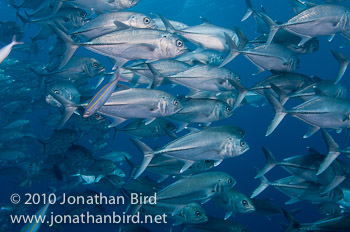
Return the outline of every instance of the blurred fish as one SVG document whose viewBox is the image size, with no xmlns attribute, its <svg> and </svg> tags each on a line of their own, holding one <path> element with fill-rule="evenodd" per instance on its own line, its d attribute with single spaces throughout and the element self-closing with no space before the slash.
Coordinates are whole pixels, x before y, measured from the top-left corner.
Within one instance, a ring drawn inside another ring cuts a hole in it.
<svg viewBox="0 0 350 232">
<path fill-rule="evenodd" d="M 210 217 L 207 222 L 199 224 L 186 224 L 183 231 L 185 231 L 187 227 L 188 228 L 192 228 L 196 230 L 196 231 L 205 232 L 220 232 L 224 231 L 231 232 L 247 232 L 248 230 L 246 227 L 236 222 L 228 220 L 224 220 Z"/>
<path fill-rule="evenodd" d="M 12 42 L 5 46 L 0 49 L 0 65 L 3 62 L 10 53 L 12 49 L 12 47 L 19 44 L 23 44 L 23 42 L 17 42 L 16 40 L 16 36 L 13 36 L 12 41 Z"/>
<path fill-rule="evenodd" d="M 66 0 L 64 1 L 70 3 L 75 6 L 76 6 L 90 10 L 91 9 L 98 12 L 109 11 L 114 11 L 126 9 L 130 8 L 136 5 L 139 1 L 140 0 L 110 0 L 112 1 L 104 0 Z"/>
</svg>

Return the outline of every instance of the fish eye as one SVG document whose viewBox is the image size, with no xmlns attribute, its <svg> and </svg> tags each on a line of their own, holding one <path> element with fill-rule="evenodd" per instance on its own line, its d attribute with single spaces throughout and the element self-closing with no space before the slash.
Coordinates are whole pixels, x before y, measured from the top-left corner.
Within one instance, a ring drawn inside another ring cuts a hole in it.
<svg viewBox="0 0 350 232">
<path fill-rule="evenodd" d="M 230 107 L 227 106 L 226 109 L 226 111 L 230 112 L 231 111 Z"/>
<path fill-rule="evenodd" d="M 249 205 L 247 204 L 249 203 L 245 200 L 242 201 L 243 206 Z"/>
<path fill-rule="evenodd" d="M 208 160 L 205 160 L 205 163 L 210 163 L 212 161 Z"/>
<path fill-rule="evenodd" d="M 201 215 L 200 211 L 196 211 L 195 214 L 197 217 L 201 216 Z"/>
<path fill-rule="evenodd" d="M 223 56 L 221 56 L 219 57 L 220 61 L 223 61 L 224 57 L 223 59 Z"/>
<path fill-rule="evenodd" d="M 93 62 L 93 67 L 96 67 L 94 68 L 98 67 L 98 66 L 97 62 Z"/>
<path fill-rule="evenodd" d="M 143 19 L 144 24 L 149 24 L 151 22 L 150 18 L 146 17 Z"/>
<path fill-rule="evenodd" d="M 232 178 L 228 179 L 228 183 L 231 184 L 233 183 L 232 179 L 230 179 Z"/>
<path fill-rule="evenodd" d="M 244 135 L 244 131 L 242 130 L 240 130 L 240 135 Z"/>
<path fill-rule="evenodd" d="M 242 147 L 246 144 L 245 143 L 244 141 L 241 141 L 240 144 Z"/>
<path fill-rule="evenodd" d="M 60 94 L 60 91 L 58 90 L 54 90 L 55 95 L 56 94 Z"/>
<path fill-rule="evenodd" d="M 238 79 L 236 80 L 241 81 L 241 78 L 239 77 L 236 78 Z"/>
<path fill-rule="evenodd" d="M 176 107 L 179 103 L 178 100 L 175 99 L 173 102 L 173 103 Z"/>
<path fill-rule="evenodd" d="M 182 47 L 183 46 L 183 42 L 181 40 L 177 40 L 176 43 L 177 48 L 178 47 Z"/>
</svg>

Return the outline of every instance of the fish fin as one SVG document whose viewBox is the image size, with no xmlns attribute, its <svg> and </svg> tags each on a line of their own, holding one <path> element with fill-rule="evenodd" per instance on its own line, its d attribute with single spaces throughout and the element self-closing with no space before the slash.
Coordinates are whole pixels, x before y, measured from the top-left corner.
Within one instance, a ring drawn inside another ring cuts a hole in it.
<svg viewBox="0 0 350 232">
<path fill-rule="evenodd" d="M 131 140 L 135 145 L 144 155 L 143 161 L 142 162 L 139 168 L 134 177 L 134 179 L 137 179 L 145 170 L 155 155 L 153 150 L 144 143 L 139 140 L 138 140 L 131 138 Z"/>
<path fill-rule="evenodd" d="M 298 202 L 300 202 L 300 200 L 296 198 L 292 198 L 284 203 L 287 205 L 294 204 Z"/>
<path fill-rule="evenodd" d="M 326 157 L 322 162 L 320 165 L 320 166 L 316 175 L 319 175 L 325 171 L 339 155 L 340 153 L 338 150 L 339 146 L 338 145 L 329 134 L 329 133 L 324 130 L 322 130 L 322 136 L 324 140 L 326 143 L 328 149 L 328 153 Z"/>
<path fill-rule="evenodd" d="M 176 132 L 177 133 L 181 132 L 182 130 L 187 129 L 188 123 L 182 122 L 177 122 L 178 126 L 178 128 Z"/>
<path fill-rule="evenodd" d="M 276 84 L 270 83 L 271 88 L 278 94 L 280 103 L 282 104 L 280 105 L 283 105 L 288 101 L 289 97 L 288 98 L 287 93 L 280 88 L 275 85 Z"/>
<path fill-rule="evenodd" d="M 112 115 L 107 115 L 104 113 L 98 112 L 100 113 L 104 116 L 110 119 L 111 120 L 111 124 L 107 126 L 109 127 L 107 128 L 112 128 L 122 123 L 127 120 L 127 119 L 119 117 Z"/>
<path fill-rule="evenodd" d="M 328 42 L 330 42 L 334 39 L 335 35 L 336 34 L 333 34 L 328 37 Z"/>
<path fill-rule="evenodd" d="M 210 201 L 211 199 L 212 198 L 208 198 L 206 199 L 202 201 L 201 200 L 201 204 L 204 204 Z"/>
<path fill-rule="evenodd" d="M 284 209 L 282 209 L 283 213 L 287 220 L 288 220 L 289 224 L 288 228 L 292 229 L 296 229 L 301 227 L 300 225 L 295 219 L 293 215 Z M 291 230 L 287 230 L 287 229 L 284 231 L 293 231 Z"/>
<path fill-rule="evenodd" d="M 257 196 L 266 189 L 269 185 L 269 183 L 265 176 L 263 176 L 259 177 L 259 178 L 261 182 L 261 183 L 253 192 L 250 198 L 255 198 Z"/>
<path fill-rule="evenodd" d="M 262 146 L 263 153 L 264 151 L 265 158 L 267 162 L 263 169 L 259 171 L 255 178 L 261 178 L 259 177 L 263 176 L 273 168 L 276 166 L 276 160 L 272 153 L 267 149 L 263 147 Z"/>
<path fill-rule="evenodd" d="M 130 60 L 123 58 L 119 57 L 115 57 L 111 60 L 114 60 L 114 65 L 112 69 L 112 70 L 116 70 L 118 68 L 116 67 L 121 67 L 129 61 Z"/>
<path fill-rule="evenodd" d="M 184 160 L 184 164 L 180 171 L 180 173 L 182 173 L 192 166 L 194 163 L 194 161 L 190 160 Z"/>
<path fill-rule="evenodd" d="M 220 68 L 224 66 L 232 60 L 237 56 L 239 55 L 239 53 L 238 49 L 236 45 L 230 36 L 225 32 L 224 34 L 225 36 L 226 43 L 228 44 L 229 48 L 229 53 L 228 55 L 218 67 Z"/>
<path fill-rule="evenodd" d="M 335 83 L 336 84 L 341 80 L 345 72 L 346 71 L 349 64 L 349 60 L 341 53 L 339 51 L 331 50 L 331 51 L 333 55 L 339 63 L 340 65 L 336 78 Z"/>
<path fill-rule="evenodd" d="M 222 163 L 223 159 L 219 160 L 216 160 L 214 163 L 214 167 L 215 167 Z"/>
<path fill-rule="evenodd" d="M 230 212 L 226 212 L 224 219 L 225 220 L 227 220 L 230 216 L 231 218 L 231 214 L 234 218 L 233 212 L 231 210 Z"/>
<path fill-rule="evenodd" d="M 148 118 L 143 120 L 144 125 L 148 125 L 153 122 L 156 118 Z"/>
<path fill-rule="evenodd" d="M 160 177 L 157 182 L 158 183 L 160 183 L 166 180 L 169 176 L 170 175 L 160 175 Z"/>
<path fill-rule="evenodd" d="M 302 36 L 300 41 L 298 45 L 300 48 L 302 46 L 311 39 L 314 37 L 308 36 Z"/>
<path fill-rule="evenodd" d="M 118 31 L 121 30 L 129 29 L 130 27 L 123 23 L 117 20 L 113 21 L 114 25 L 118 28 Z"/>
<path fill-rule="evenodd" d="M 322 195 L 324 195 L 328 193 L 340 185 L 346 178 L 345 176 L 335 176 L 331 182 L 329 183 L 321 194 Z"/>
<path fill-rule="evenodd" d="M 309 138 L 311 136 L 321 128 L 317 126 L 310 126 L 308 130 L 304 136 L 302 137 L 305 138 Z"/>
<path fill-rule="evenodd" d="M 267 14 L 263 13 L 260 14 L 263 20 L 269 25 L 270 29 L 269 35 L 265 45 L 265 49 L 266 48 L 272 43 L 274 37 L 278 30 L 279 30 L 280 26 L 271 19 Z"/>
<path fill-rule="evenodd" d="M 160 15 L 158 15 L 161 20 L 163 23 L 165 27 L 167 32 L 172 33 L 178 32 L 177 31 L 172 25 L 164 16 Z"/>
<path fill-rule="evenodd" d="M 257 65 L 255 66 L 259 69 L 254 73 L 251 75 L 255 76 L 265 71 L 266 70 L 261 67 Z"/>
<path fill-rule="evenodd" d="M 136 167 L 134 163 L 132 163 L 130 159 L 124 155 L 123 156 L 125 160 L 128 164 L 130 166 L 129 177 L 130 178 L 132 177 L 136 170 Z"/>
<path fill-rule="evenodd" d="M 234 29 L 237 35 L 239 41 L 239 45 L 238 50 L 242 50 L 246 45 L 248 42 L 248 41 L 244 33 L 239 27 L 235 26 Z"/>
<path fill-rule="evenodd" d="M 290 2 L 292 6 L 293 10 L 295 14 L 298 14 L 307 9 L 311 7 L 305 2 L 300 0 L 290 0 Z"/>
<path fill-rule="evenodd" d="M 68 63 L 79 46 L 76 44 L 75 43 L 71 37 L 70 37 L 63 31 L 59 28 L 57 22 L 55 25 L 49 24 L 49 25 L 52 30 L 65 44 L 66 49 L 62 56 L 62 59 L 58 68 L 60 68 L 59 69 L 63 67 Z"/>
<path fill-rule="evenodd" d="M 153 79 L 151 85 L 150 83 L 150 88 L 153 89 L 157 87 L 161 84 L 163 80 L 162 76 L 160 72 L 154 68 L 154 66 L 150 63 L 146 63 L 147 66 L 153 75 Z"/>
<path fill-rule="evenodd" d="M 241 22 L 242 22 L 249 18 L 252 14 L 253 13 L 252 4 L 250 0 L 247 0 L 245 1 L 246 3 L 247 10 L 244 16 L 242 17 Z"/>
<path fill-rule="evenodd" d="M 175 132 L 170 129 L 166 128 L 164 130 L 168 136 L 172 139 L 177 139 L 178 137 Z"/>
<path fill-rule="evenodd" d="M 266 136 L 270 135 L 275 129 L 283 119 L 287 113 L 283 107 L 271 93 L 265 90 L 264 89 L 264 93 L 266 97 L 269 102 L 273 106 L 276 113 L 275 114 L 274 118 L 268 128 L 266 134 Z"/>
<path fill-rule="evenodd" d="M 320 152 L 319 152 L 315 149 L 311 147 L 307 147 L 307 148 L 309 152 L 309 154 L 312 154 L 310 155 L 315 154 L 320 154 Z"/>
</svg>

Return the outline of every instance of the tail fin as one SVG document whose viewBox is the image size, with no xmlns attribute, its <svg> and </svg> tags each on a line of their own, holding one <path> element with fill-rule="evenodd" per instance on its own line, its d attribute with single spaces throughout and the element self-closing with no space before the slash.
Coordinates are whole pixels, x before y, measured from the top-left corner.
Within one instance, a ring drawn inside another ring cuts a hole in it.
<svg viewBox="0 0 350 232">
<path fill-rule="evenodd" d="M 64 111 L 60 120 L 57 126 L 57 128 L 58 130 L 62 128 L 64 125 L 69 119 L 74 112 L 80 105 L 78 105 L 67 99 L 66 99 L 63 97 L 50 91 L 49 93 L 59 102 L 63 105 L 64 109 Z"/>
<path fill-rule="evenodd" d="M 268 47 L 271 43 L 274 37 L 278 30 L 279 30 L 280 26 L 276 23 L 266 14 L 262 12 L 260 14 L 263 20 L 268 24 L 270 28 L 270 32 L 265 46 Z"/>
<path fill-rule="evenodd" d="M 124 158 L 126 162 L 127 162 L 130 167 L 129 178 L 131 178 L 134 174 L 136 170 L 137 167 L 136 167 L 134 163 L 133 164 L 129 158 L 124 155 Z"/>
<path fill-rule="evenodd" d="M 151 84 L 150 84 L 149 88 L 153 89 L 157 87 L 161 84 L 163 80 L 162 76 L 159 71 L 155 69 L 153 65 L 150 63 L 146 63 L 147 66 L 153 75 L 153 79 Z"/>
<path fill-rule="evenodd" d="M 274 118 L 268 128 L 266 134 L 266 136 L 270 135 L 276 128 L 283 119 L 287 113 L 279 101 L 269 92 L 265 90 L 264 89 L 264 93 L 266 97 L 269 102 L 274 108 L 275 112 L 276 112 Z"/>
<path fill-rule="evenodd" d="M 335 83 L 336 84 L 341 80 L 345 72 L 346 71 L 349 64 L 349 59 L 347 58 L 341 53 L 339 51 L 331 50 L 331 51 L 333 55 L 339 63 L 340 65 L 336 78 Z"/>
<path fill-rule="evenodd" d="M 252 4 L 250 0 L 246 0 L 246 4 L 247 10 L 245 14 L 241 20 L 241 22 L 245 21 L 247 19 L 251 16 L 253 12 L 252 8 Z"/>
<path fill-rule="evenodd" d="M 263 169 L 259 171 L 255 178 L 259 178 L 263 176 L 273 168 L 276 166 L 276 160 L 272 153 L 267 149 L 263 147 L 262 148 L 263 151 L 267 162 Z"/>
<path fill-rule="evenodd" d="M 257 196 L 266 189 L 269 185 L 269 183 L 266 177 L 262 175 L 259 179 L 260 179 L 261 183 L 253 192 L 250 198 L 255 198 Z"/>
<path fill-rule="evenodd" d="M 233 110 L 239 107 L 245 97 L 248 92 L 248 91 L 242 84 L 235 80 L 230 80 L 231 84 L 236 88 L 237 91 L 238 89 L 238 95 L 234 104 L 233 109 Z"/>
<path fill-rule="evenodd" d="M 71 38 L 63 31 L 59 28 L 58 29 L 57 24 L 53 25 L 49 24 L 50 27 L 54 33 L 56 33 L 57 36 L 65 42 L 66 48 L 66 49 L 62 57 L 62 59 L 59 68 L 60 69 L 66 65 L 72 57 L 75 52 L 79 46 L 74 42 L 72 38 Z"/>
<path fill-rule="evenodd" d="M 134 177 L 134 179 L 137 179 L 145 170 L 153 158 L 154 156 L 154 151 L 149 147 L 145 144 L 139 140 L 131 138 L 131 140 L 140 151 L 143 152 L 144 156 L 143 160 L 139 168 Z"/>
<path fill-rule="evenodd" d="M 326 157 L 322 162 L 320 165 L 320 166 L 316 175 L 319 175 L 325 171 L 339 155 L 340 154 L 338 145 L 333 139 L 330 135 L 329 133 L 324 130 L 322 130 L 322 135 L 324 140 L 326 144 L 328 149 L 328 153 Z"/>
<path fill-rule="evenodd" d="M 279 97 L 279 101 L 281 104 L 282 105 L 283 105 L 288 101 L 289 97 L 286 92 L 274 84 L 272 83 L 270 83 L 271 88 L 277 93 Z"/>
<path fill-rule="evenodd" d="M 232 60 L 237 56 L 239 55 L 239 53 L 238 49 L 236 45 L 230 36 L 226 33 L 224 33 L 226 42 L 228 44 L 229 48 L 230 51 L 228 55 L 225 59 L 219 66 L 219 68 L 223 67 L 224 66 Z"/>
</svg>

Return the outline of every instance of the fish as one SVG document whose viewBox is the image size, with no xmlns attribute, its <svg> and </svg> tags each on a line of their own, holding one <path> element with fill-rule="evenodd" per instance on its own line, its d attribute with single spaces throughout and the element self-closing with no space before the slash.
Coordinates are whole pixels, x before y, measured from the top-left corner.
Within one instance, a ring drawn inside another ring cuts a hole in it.
<svg viewBox="0 0 350 232">
<path fill-rule="evenodd" d="M 12 41 L 12 42 L 5 46 L 0 49 L 0 64 L 6 59 L 11 52 L 12 51 L 12 47 L 19 44 L 23 44 L 25 42 L 20 42 L 16 41 L 16 36 L 13 36 Z"/>
<path fill-rule="evenodd" d="M 183 136 L 171 142 L 159 149 L 153 150 L 141 141 L 132 139 L 132 141 L 144 154 L 144 158 L 140 167 L 134 177 L 135 179 L 140 176 L 150 163 L 154 156 L 159 155 L 166 155 L 166 156 L 185 161 L 184 165 L 180 172 L 181 173 L 187 170 L 197 160 L 214 160 L 215 162 L 214 166 L 219 165 L 223 159 L 238 156 L 249 150 L 249 145 L 243 140 L 244 134 L 243 130 L 237 127 L 229 126 L 221 126 L 203 129 L 205 130 L 196 131 Z"/>
</svg>

